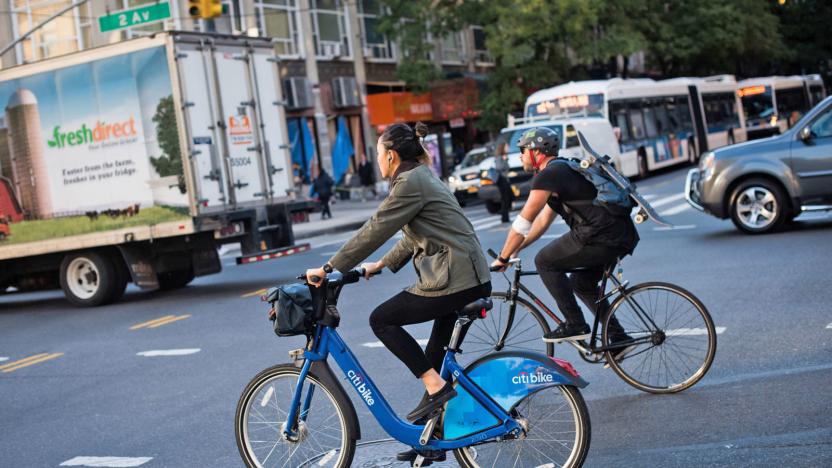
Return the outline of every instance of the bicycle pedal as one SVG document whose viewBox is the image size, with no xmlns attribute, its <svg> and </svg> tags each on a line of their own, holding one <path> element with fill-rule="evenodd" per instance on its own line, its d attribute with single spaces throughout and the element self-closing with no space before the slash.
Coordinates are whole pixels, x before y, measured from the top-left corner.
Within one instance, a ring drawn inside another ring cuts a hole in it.
<svg viewBox="0 0 832 468">
<path fill-rule="evenodd" d="M 411 466 L 415 468 L 419 468 L 424 466 L 428 466 L 432 464 L 432 462 L 421 455 L 418 455 L 413 461 L 411 465 Z"/>
</svg>

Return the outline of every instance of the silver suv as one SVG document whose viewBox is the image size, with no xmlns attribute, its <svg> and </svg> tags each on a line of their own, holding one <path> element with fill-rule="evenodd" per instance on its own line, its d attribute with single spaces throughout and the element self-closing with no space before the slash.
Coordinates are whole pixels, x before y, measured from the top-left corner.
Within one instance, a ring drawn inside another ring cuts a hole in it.
<svg viewBox="0 0 832 468">
<path fill-rule="evenodd" d="M 722 148 L 703 154 L 697 169 L 692 169 L 687 176 L 685 191 L 687 200 L 693 207 L 722 219 L 730 218 L 741 231 L 752 234 L 770 232 L 806 211 L 832 210 L 832 96 L 818 104 L 789 130 L 777 136 Z"/>
</svg>

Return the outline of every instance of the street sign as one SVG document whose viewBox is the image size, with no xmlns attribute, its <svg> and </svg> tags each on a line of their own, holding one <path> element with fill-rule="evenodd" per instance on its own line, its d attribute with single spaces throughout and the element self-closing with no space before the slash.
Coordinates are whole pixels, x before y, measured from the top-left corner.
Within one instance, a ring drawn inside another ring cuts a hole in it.
<svg viewBox="0 0 832 468">
<path fill-rule="evenodd" d="M 99 18 L 99 25 L 101 32 L 105 32 L 137 26 L 161 21 L 171 17 L 169 2 L 162 2 L 143 6 L 135 8 L 118 11 L 108 15 Z"/>
</svg>

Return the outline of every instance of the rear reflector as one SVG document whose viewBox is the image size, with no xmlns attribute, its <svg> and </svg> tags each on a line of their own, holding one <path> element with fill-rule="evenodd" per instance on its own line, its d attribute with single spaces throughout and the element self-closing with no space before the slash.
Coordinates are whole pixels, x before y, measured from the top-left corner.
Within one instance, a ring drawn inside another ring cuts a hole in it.
<svg viewBox="0 0 832 468">
<path fill-rule="evenodd" d="M 311 249 L 310 244 L 306 243 L 307 244 L 302 244 L 269 251 L 253 255 L 237 257 L 236 262 L 239 265 L 247 264 L 284 257 L 290 255 L 305 252 Z"/>
</svg>

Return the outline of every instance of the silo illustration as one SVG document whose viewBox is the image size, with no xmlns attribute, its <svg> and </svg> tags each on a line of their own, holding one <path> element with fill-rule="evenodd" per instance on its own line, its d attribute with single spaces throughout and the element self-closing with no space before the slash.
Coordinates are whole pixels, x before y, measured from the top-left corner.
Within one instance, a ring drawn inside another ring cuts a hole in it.
<svg viewBox="0 0 832 468">
<path fill-rule="evenodd" d="M 4 115 L 0 115 L 0 175 L 9 179 L 13 179 L 11 155 L 9 147 L 8 134 L 8 130 L 5 124 L 5 119 Z"/>
<path fill-rule="evenodd" d="M 48 176 L 37 101 L 33 93 L 26 89 L 18 89 L 10 98 L 6 107 L 6 123 L 9 140 L 9 148 L 12 158 L 12 170 L 18 198 L 28 218 L 38 219 L 52 215 L 52 210 Z"/>
</svg>

